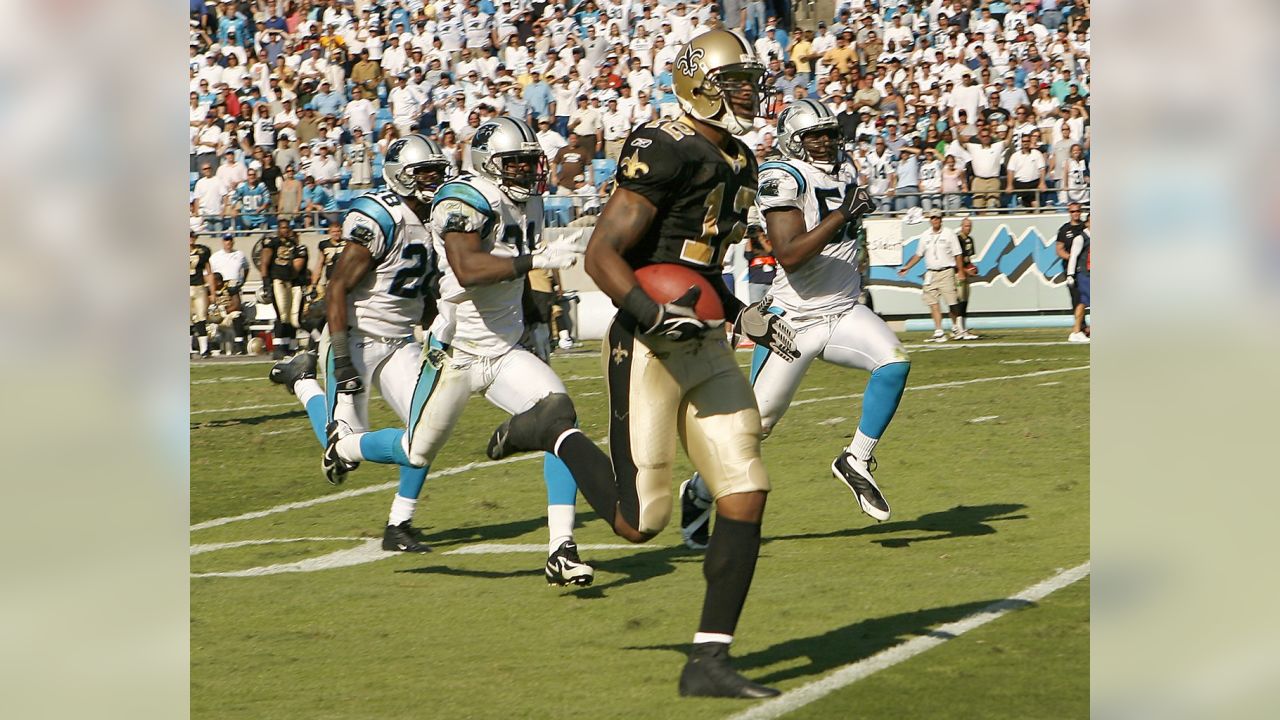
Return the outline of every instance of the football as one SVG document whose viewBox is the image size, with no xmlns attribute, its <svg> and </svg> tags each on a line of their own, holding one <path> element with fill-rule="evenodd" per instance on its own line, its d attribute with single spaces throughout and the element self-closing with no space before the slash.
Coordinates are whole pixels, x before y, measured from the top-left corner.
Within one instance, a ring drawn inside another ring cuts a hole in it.
<svg viewBox="0 0 1280 720">
<path fill-rule="evenodd" d="M 724 310 L 718 295 L 710 283 L 703 275 L 688 267 L 672 263 L 662 263 L 645 266 L 634 272 L 641 286 L 649 296 L 659 303 L 666 303 L 676 299 L 685 294 L 691 286 L 701 287 L 701 294 L 694 308 L 699 319 L 706 321 L 719 321 L 724 319 Z"/>
</svg>

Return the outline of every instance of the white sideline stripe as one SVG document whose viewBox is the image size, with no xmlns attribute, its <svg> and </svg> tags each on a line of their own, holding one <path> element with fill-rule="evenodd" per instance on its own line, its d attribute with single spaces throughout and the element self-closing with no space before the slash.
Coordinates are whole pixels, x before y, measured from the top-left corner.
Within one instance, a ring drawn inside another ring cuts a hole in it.
<svg viewBox="0 0 1280 720">
<path fill-rule="evenodd" d="M 194 573 L 190 576 L 194 578 L 213 577 L 252 577 L 284 573 L 307 572 L 345 567 L 364 564 L 376 560 L 385 559 L 401 555 L 401 553 L 381 550 L 381 538 L 370 538 L 364 540 L 359 546 L 295 562 L 277 564 L 235 571 Z"/>
<path fill-rule="evenodd" d="M 835 691 L 938 646 L 947 641 L 995 620 L 1012 611 L 1025 607 L 1027 603 L 1035 602 L 1086 577 L 1090 571 L 1090 562 L 1061 572 L 1010 597 L 996 602 L 958 621 L 946 624 L 912 639 L 857 662 L 846 665 L 822 678 L 785 693 L 777 698 L 757 705 L 746 711 L 730 716 L 729 720 L 771 720 L 809 704 Z"/>
<path fill-rule="evenodd" d="M 264 404 L 225 408 L 215 408 L 196 410 L 191 410 L 190 415 L 195 415 L 239 411 L 282 408 L 287 407 L 296 407 L 303 409 L 301 404 L 295 399 L 291 402 L 271 404 Z M 373 394 L 370 399 L 381 399 L 381 394 Z"/>
<path fill-rule="evenodd" d="M 1089 365 L 1039 371 L 1024 374 L 989 377 L 905 387 L 905 391 L 920 391 L 963 386 L 973 384 L 1027 378 L 1089 369 Z M 863 393 L 849 394 L 799 400 L 791 403 L 791 407 L 834 400 L 854 399 L 862 397 Z"/>
<path fill-rule="evenodd" d="M 1075 345 L 1083 345 L 1083 343 L 1073 343 L 1066 341 L 1009 342 L 989 342 L 980 340 L 978 341 L 959 341 L 964 344 L 953 344 L 953 340 L 947 343 L 911 344 L 904 344 L 905 348 L 940 350 L 954 350 L 983 348 L 1034 347 L 1041 347 Z"/>
<path fill-rule="evenodd" d="M 260 518 L 288 511 L 307 508 L 343 499 L 381 492 L 398 487 L 398 480 L 389 482 L 353 489 L 296 502 L 287 503 L 263 510 L 246 513 L 239 515 L 214 519 L 191 525 L 189 531 L 197 531 L 241 521 Z M 473 470 L 542 458 L 542 453 L 532 453 L 493 461 L 475 462 L 440 470 L 431 474 L 432 478 L 446 477 L 463 473 Z"/>
<path fill-rule="evenodd" d="M 329 502 L 387 490 L 398 486 L 397 480 L 385 483 L 336 493 L 306 500 L 283 504 L 263 510 L 201 522 L 190 526 L 190 531 L 202 530 L 244 520 L 256 519 L 291 510 L 302 509 Z M 915 391 L 963 386 L 973 384 L 1034 377 L 1081 370 L 1087 370 L 1090 366 L 1086 365 L 1077 367 L 1039 371 L 1023 374 L 971 379 L 910 387 L 905 391 Z M 430 477 L 444 477 L 492 466 L 540 458 L 541 454 L 533 453 L 513 457 L 498 461 L 475 462 L 434 472 Z M 796 400 L 790 405 L 795 406 L 835 400 L 859 398 L 863 393 Z"/>
<path fill-rule="evenodd" d="M 302 542 L 353 541 L 358 541 L 368 539 L 363 537 L 306 537 L 302 538 L 286 538 L 251 540 L 245 540 L 229 542 L 197 544 L 190 546 L 190 555 L 195 555 L 213 551 L 247 546 Z"/>
<path fill-rule="evenodd" d="M 992 420 L 998 419 L 1000 416 L 982 416 L 971 419 L 967 422 L 973 424 L 986 422 Z"/>
<path fill-rule="evenodd" d="M 546 543 L 538 544 L 514 544 L 480 543 L 444 552 L 442 555 L 465 555 L 488 554 L 526 553 L 547 553 L 547 547 Z M 633 550 L 638 546 L 631 544 L 584 544 L 578 546 L 580 550 Z"/>
</svg>

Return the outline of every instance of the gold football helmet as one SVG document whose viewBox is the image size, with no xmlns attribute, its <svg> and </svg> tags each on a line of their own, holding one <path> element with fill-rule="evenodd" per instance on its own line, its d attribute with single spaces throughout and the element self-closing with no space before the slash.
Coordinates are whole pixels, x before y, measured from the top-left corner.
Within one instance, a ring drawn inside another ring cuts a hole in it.
<svg viewBox="0 0 1280 720">
<path fill-rule="evenodd" d="M 738 32 L 718 29 L 706 32 L 690 40 L 676 56 L 673 69 L 674 92 L 682 109 L 697 120 L 722 128 L 734 134 L 742 134 L 751 129 L 763 103 L 765 67 L 759 60 L 752 46 Z"/>
</svg>

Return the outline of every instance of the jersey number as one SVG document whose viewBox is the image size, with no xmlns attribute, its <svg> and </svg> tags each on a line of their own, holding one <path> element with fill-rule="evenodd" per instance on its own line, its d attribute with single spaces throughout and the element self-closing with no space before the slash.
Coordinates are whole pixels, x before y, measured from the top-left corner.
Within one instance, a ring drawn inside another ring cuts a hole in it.
<svg viewBox="0 0 1280 720">
<path fill-rule="evenodd" d="M 532 253 L 538 239 L 534 222 L 530 221 L 526 225 L 523 232 L 519 225 L 509 224 L 504 226 L 502 241 L 517 248 L 518 254 L 522 255 Z"/>
<path fill-rule="evenodd" d="M 838 198 L 842 201 L 843 195 L 838 188 L 814 188 L 818 206 L 820 223 L 830 213 L 833 204 L 838 205 L 839 203 L 829 203 L 831 199 Z M 851 222 L 845 224 L 841 232 L 837 233 L 827 244 L 834 244 L 856 239 L 856 224 Z M 845 188 L 845 192 L 852 192 L 856 187 L 851 184 Z"/>
<path fill-rule="evenodd" d="M 412 263 L 400 271 L 394 276 L 388 292 L 398 297 L 410 299 L 418 297 L 421 292 L 427 277 L 427 262 L 431 253 L 424 245 L 408 245 L 401 254 L 401 259 L 408 260 Z"/>
<path fill-rule="evenodd" d="M 701 236 L 696 240 L 685 241 L 681 254 L 682 259 L 707 266 L 712 266 L 720 264 L 728 247 L 741 241 L 747 232 L 745 223 L 730 215 L 733 225 L 728 229 L 724 239 L 717 248 L 717 239 L 720 235 L 720 225 L 725 193 L 725 183 L 719 183 L 706 197 L 707 209 L 704 219 Z M 750 207 L 756 195 L 756 189 L 744 186 L 737 188 L 733 201 L 733 214 L 740 214 Z"/>
</svg>

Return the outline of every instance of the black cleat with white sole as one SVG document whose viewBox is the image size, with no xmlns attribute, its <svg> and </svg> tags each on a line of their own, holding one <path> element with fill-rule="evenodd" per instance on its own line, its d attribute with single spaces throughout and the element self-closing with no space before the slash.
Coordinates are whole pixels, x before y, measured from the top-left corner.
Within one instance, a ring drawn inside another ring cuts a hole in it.
<svg viewBox="0 0 1280 720">
<path fill-rule="evenodd" d="M 572 540 L 567 540 L 548 557 L 545 568 L 546 579 L 549 585 L 560 586 L 572 585 L 583 586 L 589 586 L 594 580 L 594 568 L 580 559 L 576 543 Z"/>
<path fill-rule="evenodd" d="M 691 549 L 698 550 L 704 550 L 708 547 L 710 525 L 711 503 L 698 496 L 695 487 L 695 476 L 684 481 L 680 487 L 681 515 L 681 533 L 685 545 Z"/>
<path fill-rule="evenodd" d="M 333 420 L 326 426 L 326 445 L 322 455 L 322 469 L 327 480 L 331 484 L 336 486 L 340 485 L 345 481 L 347 474 L 360 467 L 358 462 L 350 462 L 341 458 L 337 451 L 337 443 L 340 438 L 351 432 L 350 426 L 342 420 Z"/>
<path fill-rule="evenodd" d="M 868 463 L 859 460 L 846 450 L 840 454 L 832 463 L 832 474 L 844 483 L 854 494 L 863 512 L 880 522 L 890 518 L 890 507 L 871 475 Z"/>
<path fill-rule="evenodd" d="M 716 697 L 754 699 L 773 697 L 781 694 L 779 690 L 761 685 L 751 681 L 738 673 L 729 663 L 728 644 L 714 643 L 695 643 L 679 680 L 679 695 L 689 697 Z"/>
<path fill-rule="evenodd" d="M 271 382 L 284 385 L 289 394 L 294 394 L 296 382 L 303 379 L 315 379 L 317 370 L 317 356 L 310 352 L 300 352 L 292 357 L 276 362 L 272 367 L 269 373 L 269 378 Z"/>
<path fill-rule="evenodd" d="M 411 521 L 407 520 L 397 525 L 386 525 L 381 547 L 384 551 L 414 553 L 427 553 L 432 552 L 432 548 L 421 541 L 420 533 L 411 525 Z"/>
</svg>

